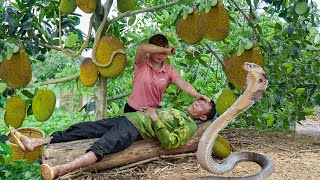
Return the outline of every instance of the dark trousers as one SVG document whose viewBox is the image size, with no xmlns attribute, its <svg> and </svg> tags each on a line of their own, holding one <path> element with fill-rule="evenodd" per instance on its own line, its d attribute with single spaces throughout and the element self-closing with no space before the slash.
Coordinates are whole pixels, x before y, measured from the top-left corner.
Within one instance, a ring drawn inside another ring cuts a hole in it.
<svg viewBox="0 0 320 180">
<path fill-rule="evenodd" d="M 127 148 L 134 142 L 142 138 L 140 134 L 134 125 L 124 116 L 100 120 L 93 122 L 85 122 L 76 124 L 71 126 L 67 129 L 63 131 L 53 133 L 51 143 L 67 142 L 77 140 L 95 138 L 100 138 L 86 151 L 92 151 L 97 157 L 99 162 L 103 157 L 104 155 L 111 154 L 121 151 Z"/>
<path fill-rule="evenodd" d="M 124 113 L 130 112 L 134 112 L 139 111 L 137 110 L 132 107 L 127 103 L 126 102 L 124 109 Z"/>
</svg>

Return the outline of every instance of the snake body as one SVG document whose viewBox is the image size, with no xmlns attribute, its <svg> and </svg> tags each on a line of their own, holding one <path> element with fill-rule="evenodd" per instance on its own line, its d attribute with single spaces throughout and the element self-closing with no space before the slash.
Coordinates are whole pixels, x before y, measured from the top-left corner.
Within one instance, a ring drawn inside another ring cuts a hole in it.
<svg viewBox="0 0 320 180">
<path fill-rule="evenodd" d="M 272 161 L 265 155 L 254 152 L 235 152 L 231 154 L 221 162 L 216 162 L 212 157 L 212 148 L 219 132 L 220 131 L 227 126 L 230 121 L 246 110 L 250 107 L 260 98 L 267 87 L 268 81 L 262 68 L 256 64 L 245 62 L 243 67 L 248 73 L 244 90 L 242 94 L 227 111 L 226 111 L 209 126 L 202 135 L 198 145 L 198 149 L 196 153 L 197 159 L 200 165 L 205 169 L 213 173 L 220 174 L 225 173 L 232 170 L 237 163 L 244 161 L 251 161 L 256 163 L 260 165 L 262 169 L 261 171 L 251 175 L 234 177 L 229 177 L 215 176 L 199 178 L 197 179 L 244 179 L 251 180 L 264 179 L 272 174 L 274 167 Z"/>
</svg>

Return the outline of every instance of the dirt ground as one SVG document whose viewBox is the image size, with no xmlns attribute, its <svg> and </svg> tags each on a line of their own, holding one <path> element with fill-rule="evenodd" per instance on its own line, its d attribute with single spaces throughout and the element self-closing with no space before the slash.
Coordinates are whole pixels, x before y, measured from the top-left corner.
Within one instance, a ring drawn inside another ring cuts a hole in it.
<svg viewBox="0 0 320 180">
<path fill-rule="evenodd" d="M 241 151 L 245 151 L 249 150 L 264 153 L 270 157 L 275 165 L 275 172 L 267 179 L 274 180 L 316 180 L 320 179 L 320 115 L 318 111 L 317 116 L 310 117 L 301 124 L 296 126 L 297 133 L 291 133 L 268 131 L 260 131 L 244 129 L 234 129 L 224 130 L 221 134 L 226 138 Z M 179 155 L 178 156 L 156 160 L 129 168 L 119 168 L 96 173 L 88 173 L 79 171 L 65 175 L 59 179 L 98 179 L 145 180 L 180 180 L 189 179 L 193 177 L 207 176 L 211 174 L 205 170 L 198 164 L 194 153 Z M 260 170 L 260 167 L 254 163 L 243 162 L 237 165 L 233 171 L 225 174 L 231 176 L 251 174 Z"/>
</svg>

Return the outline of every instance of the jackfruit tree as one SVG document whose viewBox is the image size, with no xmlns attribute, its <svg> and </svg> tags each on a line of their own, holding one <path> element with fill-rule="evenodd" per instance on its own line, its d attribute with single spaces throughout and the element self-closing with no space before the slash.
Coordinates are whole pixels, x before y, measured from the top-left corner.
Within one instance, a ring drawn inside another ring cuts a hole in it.
<svg viewBox="0 0 320 180">
<path fill-rule="evenodd" d="M 148 41 L 149 36 L 160 33 L 168 37 L 169 44 L 177 49 L 177 55 L 168 58 L 168 62 L 177 68 L 183 77 L 195 86 L 201 94 L 206 94 L 216 100 L 216 94 L 227 87 L 238 94 L 242 92 L 246 75 L 240 65 L 246 61 L 258 63 L 265 68 L 270 84 L 265 96 L 268 100 L 259 102 L 245 113 L 258 115 L 246 117 L 246 126 L 277 127 L 291 128 L 293 122 L 303 120 L 305 116 L 312 113 L 312 108 L 319 103 L 319 53 L 320 34 L 317 28 L 320 23 L 318 7 L 314 1 L 281 1 L 258 0 L 252 1 L 230 0 L 172 0 L 168 1 L 162 0 L 88 0 L 20 0 L 4 1 L 0 0 L 0 11 L 0 108 L 5 109 L 6 101 L 12 96 L 19 95 L 27 102 L 26 109 L 27 115 L 37 114 L 32 102 L 36 96 L 36 92 L 50 84 L 69 82 L 75 86 L 94 91 L 94 100 L 96 119 L 103 119 L 109 112 L 106 106 L 107 95 L 123 97 L 121 92 L 130 92 L 132 82 L 134 53 L 137 45 Z M 173 86 L 169 86 L 164 96 L 164 104 L 175 107 L 182 108 L 193 100 Z M 51 71 L 35 64 L 45 64 L 52 51 L 61 51 L 74 62 L 67 62 L 66 58 L 56 58 L 51 65 L 62 61 L 57 68 Z M 62 73 L 54 77 L 68 63 L 78 67 L 74 74 Z M 253 120 L 259 115 L 268 123 Z M 50 112 L 38 121 L 46 120 L 52 111 L 49 107 Z M 276 114 L 276 120 L 269 118 L 272 114 Z M 41 76 L 37 78 L 38 71 L 42 71 Z"/>
</svg>

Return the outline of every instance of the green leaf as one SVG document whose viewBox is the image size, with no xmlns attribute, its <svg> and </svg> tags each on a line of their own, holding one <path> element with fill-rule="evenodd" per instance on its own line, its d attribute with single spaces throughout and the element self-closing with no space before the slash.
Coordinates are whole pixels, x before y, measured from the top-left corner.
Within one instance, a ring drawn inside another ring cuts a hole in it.
<svg viewBox="0 0 320 180">
<path fill-rule="evenodd" d="M 13 47 L 12 53 L 13 51 L 13 53 L 17 53 L 19 50 L 19 46 L 14 44 Z"/>
<path fill-rule="evenodd" d="M 188 16 L 188 14 L 185 10 L 182 15 L 184 21 Z"/>
<path fill-rule="evenodd" d="M 70 47 L 74 46 L 78 39 L 78 35 L 73 33 L 71 34 L 67 37 L 65 41 L 65 45 L 66 47 Z"/>
<path fill-rule="evenodd" d="M 30 92 L 26 90 L 22 90 L 21 93 L 27 97 L 31 99 L 35 96 Z"/>
<path fill-rule="evenodd" d="M 114 102 L 111 103 L 111 104 L 113 112 L 116 114 L 120 113 L 119 112 L 119 108 L 120 109 L 118 105 Z"/>
<path fill-rule="evenodd" d="M 216 0 L 211 0 L 211 3 L 210 4 L 212 7 L 217 5 L 218 1 Z"/>
<path fill-rule="evenodd" d="M 6 154 L 11 155 L 12 153 L 12 152 L 9 146 L 5 143 L 0 143 L 0 147 Z"/>
<path fill-rule="evenodd" d="M 13 54 L 12 49 L 8 49 L 7 54 L 7 60 L 11 60 Z"/>
<path fill-rule="evenodd" d="M 319 33 L 315 36 L 314 40 L 314 44 L 318 44 L 320 41 L 320 34 Z"/>
<path fill-rule="evenodd" d="M 296 89 L 295 93 L 298 94 L 302 94 L 305 90 L 305 88 L 299 88 L 297 89 Z"/>
<path fill-rule="evenodd" d="M 164 20 L 167 20 L 169 17 L 170 16 L 167 10 L 163 9 L 162 10 L 162 14 L 164 18 Z"/>
<path fill-rule="evenodd" d="M 5 83 L 0 83 L 0 93 L 2 93 L 6 90 L 7 86 L 7 84 Z"/>
<path fill-rule="evenodd" d="M 193 12 L 193 8 L 192 7 L 188 7 L 187 9 L 187 13 L 190 14 L 194 13 Z"/>
<path fill-rule="evenodd" d="M 302 112 L 306 114 L 307 115 L 313 115 L 314 114 L 314 110 L 311 108 L 305 108 L 305 110 L 304 108 Z"/>
<path fill-rule="evenodd" d="M 267 127 L 271 127 L 273 125 L 274 121 L 275 120 L 274 115 L 266 113 L 265 113 L 261 116 L 267 120 Z"/>
<path fill-rule="evenodd" d="M 238 46 L 237 55 L 237 56 L 241 56 L 243 53 L 245 49 L 242 43 Z"/>
<path fill-rule="evenodd" d="M 244 42 L 244 48 L 247 50 L 251 49 L 253 46 L 253 42 L 252 41 L 248 39 L 244 39 L 243 44 Z"/>
<path fill-rule="evenodd" d="M 130 26 L 133 25 L 136 20 L 136 15 L 134 15 L 130 17 L 128 21 L 128 25 Z"/>
<path fill-rule="evenodd" d="M 204 67 L 208 67 L 208 64 L 201 58 L 198 59 L 198 60 Z"/>
<path fill-rule="evenodd" d="M 208 2 L 208 4 L 206 4 L 205 9 L 205 13 L 209 13 L 211 9 L 211 6 Z"/>
<path fill-rule="evenodd" d="M 295 12 L 300 15 L 305 13 L 307 11 L 308 7 L 307 3 L 305 2 L 298 2 L 295 6 Z"/>
</svg>

